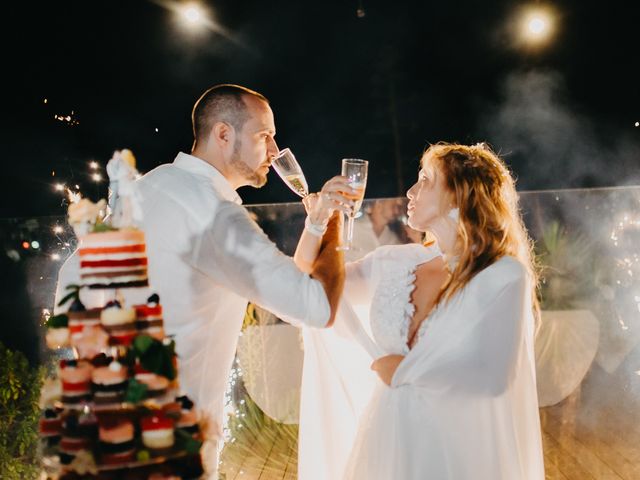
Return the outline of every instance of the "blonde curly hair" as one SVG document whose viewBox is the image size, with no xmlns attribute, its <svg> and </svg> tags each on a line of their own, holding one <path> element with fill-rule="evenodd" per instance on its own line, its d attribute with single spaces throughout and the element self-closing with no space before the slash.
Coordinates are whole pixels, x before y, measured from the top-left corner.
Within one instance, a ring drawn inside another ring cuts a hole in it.
<svg viewBox="0 0 640 480">
<path fill-rule="evenodd" d="M 532 288 L 532 299 L 536 315 L 539 311 L 536 290 L 538 282 L 538 274 L 533 251 L 533 243 L 528 234 L 521 216 L 514 180 L 508 168 L 495 152 L 485 142 L 471 146 L 441 142 L 430 146 L 423 154 L 421 162 L 422 166 L 431 165 L 443 174 L 445 186 L 455 200 L 455 205 L 459 210 L 458 233 L 461 254 L 456 267 L 443 287 L 437 300 L 447 300 L 460 290 L 479 272 L 504 256 L 511 256 L 516 258 L 524 265 L 530 276 Z"/>
</svg>

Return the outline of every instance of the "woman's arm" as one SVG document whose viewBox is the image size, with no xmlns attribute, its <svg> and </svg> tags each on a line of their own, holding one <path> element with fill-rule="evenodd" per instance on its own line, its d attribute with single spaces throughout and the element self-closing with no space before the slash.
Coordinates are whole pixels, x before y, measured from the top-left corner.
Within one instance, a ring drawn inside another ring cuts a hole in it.
<svg viewBox="0 0 640 480">
<path fill-rule="evenodd" d="M 337 176 L 327 181 L 319 193 L 309 195 L 302 201 L 308 214 L 305 225 L 294 255 L 294 260 L 299 269 L 310 274 L 320 251 L 321 243 L 329 221 L 335 211 L 348 213 L 354 207 L 354 202 L 344 196 L 344 192 L 353 194 L 355 191 L 348 185 L 346 177 Z"/>
</svg>

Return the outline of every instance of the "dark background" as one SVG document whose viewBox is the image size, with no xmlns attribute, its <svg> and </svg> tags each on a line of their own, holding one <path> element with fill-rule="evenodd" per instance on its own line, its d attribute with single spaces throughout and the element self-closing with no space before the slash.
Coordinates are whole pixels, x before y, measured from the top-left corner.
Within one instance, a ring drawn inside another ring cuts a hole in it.
<svg viewBox="0 0 640 480">
<path fill-rule="evenodd" d="M 203 2 L 224 31 L 188 32 L 178 26 L 168 3 L 134 0 L 105 2 L 86 0 L 11 4 L 4 7 L 2 32 L 4 96 L 1 130 L 2 161 L 0 218 L 65 214 L 63 196 L 52 188 L 56 182 L 79 186 L 83 194 L 95 200 L 106 195 L 106 183 L 92 183 L 88 161 L 97 160 L 103 169 L 115 149 L 130 148 L 136 156 L 141 173 L 173 159 L 178 151 L 191 148 L 190 112 L 194 102 L 205 89 L 217 83 L 238 83 L 260 91 L 270 99 L 275 114 L 280 148 L 290 146 L 303 166 L 312 191 L 318 189 L 327 178 L 339 172 L 341 157 L 354 156 L 370 160 L 369 198 L 402 195 L 415 178 L 421 152 L 431 142 L 442 140 L 470 143 L 487 141 L 500 151 L 517 176 L 520 190 L 639 184 L 636 166 L 640 157 L 640 113 L 638 35 L 639 8 L 635 2 L 566 0 L 547 3 L 556 13 L 555 37 L 543 49 L 524 48 L 513 39 L 513 18 L 519 8 L 532 2 L 334 0 L 313 2 L 288 0 L 267 2 L 228 0 Z M 245 203 L 296 201 L 296 197 L 272 173 L 265 189 L 241 189 Z M 360 6 L 366 15 L 356 15 Z"/>
</svg>

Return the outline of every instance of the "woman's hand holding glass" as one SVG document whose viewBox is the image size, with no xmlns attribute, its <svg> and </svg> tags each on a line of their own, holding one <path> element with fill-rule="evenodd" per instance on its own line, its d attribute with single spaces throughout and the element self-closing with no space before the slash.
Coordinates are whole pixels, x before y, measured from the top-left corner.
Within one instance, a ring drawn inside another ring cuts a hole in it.
<svg viewBox="0 0 640 480">
<path fill-rule="evenodd" d="M 329 220 L 335 211 L 339 211 L 349 215 L 353 210 L 356 203 L 352 198 L 357 194 L 357 190 L 350 186 L 348 178 L 344 176 L 335 176 L 324 184 L 320 192 L 307 195 L 303 200 L 310 224 L 317 226 L 326 226 Z"/>
</svg>

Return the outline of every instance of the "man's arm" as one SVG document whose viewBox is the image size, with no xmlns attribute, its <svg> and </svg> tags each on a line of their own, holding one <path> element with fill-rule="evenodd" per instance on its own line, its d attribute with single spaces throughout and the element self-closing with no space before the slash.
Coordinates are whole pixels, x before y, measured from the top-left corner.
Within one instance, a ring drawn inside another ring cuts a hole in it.
<svg viewBox="0 0 640 480">
<path fill-rule="evenodd" d="M 210 225 L 204 225 L 201 233 L 195 236 L 189 249 L 190 262 L 192 266 L 214 281 L 241 296 L 263 307 L 291 323 L 324 328 L 332 316 L 329 299 L 320 280 L 311 277 L 296 266 L 292 258 L 283 254 L 250 217 L 245 208 L 231 203 L 220 206 Z"/>
</svg>

